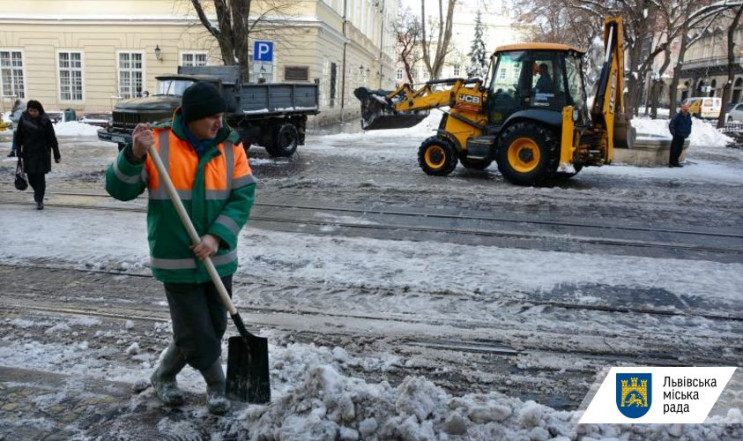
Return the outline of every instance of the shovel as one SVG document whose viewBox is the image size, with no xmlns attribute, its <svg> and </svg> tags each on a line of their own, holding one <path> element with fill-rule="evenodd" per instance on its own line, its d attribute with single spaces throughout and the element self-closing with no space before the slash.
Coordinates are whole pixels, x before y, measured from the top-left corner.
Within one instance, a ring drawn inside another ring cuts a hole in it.
<svg viewBox="0 0 743 441">
<path fill-rule="evenodd" d="M 228 358 L 226 392 L 229 399 L 245 402 L 261 404 L 270 402 L 270 383 L 267 339 L 253 334 L 247 330 L 228 293 L 211 259 L 207 257 L 203 262 L 224 304 L 240 334 L 241 335 L 228 338 Z M 201 239 L 188 216 L 157 151 L 152 144 L 148 149 L 158 171 L 161 181 L 164 185 L 193 244 L 199 244 Z"/>
</svg>

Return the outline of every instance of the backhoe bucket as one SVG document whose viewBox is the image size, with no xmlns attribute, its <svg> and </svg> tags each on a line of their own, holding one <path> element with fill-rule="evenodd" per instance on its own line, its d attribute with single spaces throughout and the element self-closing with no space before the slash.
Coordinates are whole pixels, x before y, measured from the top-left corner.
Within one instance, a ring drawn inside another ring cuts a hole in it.
<svg viewBox="0 0 743 441">
<path fill-rule="evenodd" d="M 413 127 L 428 116 L 429 111 L 417 111 L 401 113 L 397 113 L 392 109 L 392 105 L 387 101 L 386 96 L 391 92 L 380 90 L 372 90 L 362 87 L 354 90 L 354 94 L 361 102 L 361 114 L 362 118 L 361 123 L 363 130 L 395 129 Z"/>
<path fill-rule="evenodd" d="M 636 129 L 631 126 L 629 117 L 622 113 L 620 113 L 615 116 L 614 139 L 614 146 L 621 148 L 631 148 L 634 146 L 636 138 Z"/>
</svg>

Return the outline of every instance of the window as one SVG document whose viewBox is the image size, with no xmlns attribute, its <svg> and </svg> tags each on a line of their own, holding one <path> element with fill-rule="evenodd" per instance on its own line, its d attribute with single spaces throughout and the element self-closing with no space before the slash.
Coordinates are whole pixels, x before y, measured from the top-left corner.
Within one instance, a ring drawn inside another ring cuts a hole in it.
<svg viewBox="0 0 743 441">
<path fill-rule="evenodd" d="M 207 66 L 207 53 L 185 52 L 181 54 L 181 66 Z"/>
<path fill-rule="evenodd" d="M 396 79 L 398 80 L 402 80 L 403 78 L 403 69 L 397 69 L 396 74 Z"/>
<path fill-rule="evenodd" d="M 507 76 L 508 69 L 504 67 L 499 72 L 499 80 L 503 80 L 506 79 L 506 74 Z"/>
<path fill-rule="evenodd" d="M 0 83 L 2 86 L 2 96 L 9 97 L 25 98 L 23 67 L 22 55 L 20 51 L 0 51 Z"/>
<path fill-rule="evenodd" d="M 58 52 L 58 62 L 60 86 L 60 101 L 83 101 L 82 80 L 82 53 L 78 52 Z"/>
<path fill-rule="evenodd" d="M 118 57 L 119 91 L 119 96 L 126 99 L 142 96 L 141 95 L 143 84 L 142 80 L 143 76 L 143 67 L 142 63 L 143 55 L 141 52 L 120 52 Z"/>
<path fill-rule="evenodd" d="M 284 77 L 286 81 L 308 81 L 309 77 L 309 67 L 285 67 L 285 72 Z"/>
<path fill-rule="evenodd" d="M 455 77 L 460 75 L 460 66 L 459 64 L 455 64 L 454 66 L 453 64 L 453 76 L 455 76 Z"/>
</svg>

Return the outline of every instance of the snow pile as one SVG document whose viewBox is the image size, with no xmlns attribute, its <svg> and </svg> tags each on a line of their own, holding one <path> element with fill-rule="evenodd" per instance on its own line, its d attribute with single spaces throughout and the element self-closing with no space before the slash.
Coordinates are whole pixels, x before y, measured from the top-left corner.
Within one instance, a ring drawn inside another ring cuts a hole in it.
<svg viewBox="0 0 743 441">
<path fill-rule="evenodd" d="M 54 125 L 55 132 L 56 136 L 64 136 L 68 137 L 87 136 L 96 137 L 100 127 L 95 126 L 74 121 L 70 121 L 66 122 L 60 122 Z"/>
<path fill-rule="evenodd" d="M 709 147 L 723 147 L 733 141 L 729 136 L 724 135 L 717 130 L 714 124 L 704 121 L 698 119 L 692 118 L 692 131 L 689 138 L 691 147 L 695 149 Z M 631 124 L 637 131 L 638 138 L 650 135 L 657 137 L 661 136 L 670 139 L 672 138 L 668 130 L 669 119 L 651 119 L 640 117 L 631 120 Z"/>
<path fill-rule="evenodd" d="M 396 137 L 403 138 L 420 138 L 421 140 L 428 136 L 432 136 L 439 125 L 440 120 L 443 115 L 443 111 L 439 109 L 433 109 L 427 117 L 413 127 L 400 129 L 388 129 L 365 131 L 361 133 L 344 133 L 333 135 L 324 136 L 325 139 L 330 141 L 343 140 L 353 140 L 358 141 L 360 137 L 367 138 L 392 138 Z"/>
<path fill-rule="evenodd" d="M 348 356 L 342 348 L 331 350 L 312 346 L 291 345 L 284 350 L 273 348 L 274 364 L 271 370 L 287 381 L 291 376 L 299 380 L 295 386 L 274 399 L 270 406 L 250 406 L 237 418 L 255 440 L 286 440 L 299 441 L 330 440 L 397 440 L 401 441 L 474 440 L 523 440 L 544 441 L 642 439 L 664 440 L 691 439 L 726 439 L 726 435 L 738 438 L 743 435 L 740 425 L 741 414 L 739 409 L 731 409 L 725 417 L 715 417 L 713 425 L 575 425 L 579 412 L 558 411 L 531 401 L 523 401 L 495 392 L 454 397 L 423 377 L 407 376 L 396 388 L 385 382 L 373 383 L 343 375 L 344 366 L 361 362 Z"/>
</svg>

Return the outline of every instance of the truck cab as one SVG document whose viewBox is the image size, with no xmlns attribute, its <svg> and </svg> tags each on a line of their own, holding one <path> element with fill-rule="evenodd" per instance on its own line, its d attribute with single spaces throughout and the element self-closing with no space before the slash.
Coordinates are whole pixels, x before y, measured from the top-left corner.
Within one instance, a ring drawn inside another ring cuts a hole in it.
<svg viewBox="0 0 743 441">
<path fill-rule="evenodd" d="M 116 103 L 112 115 L 112 120 L 109 127 L 99 130 L 97 137 L 101 140 L 116 143 L 121 151 L 127 144 L 132 142 L 131 133 L 136 125 L 140 123 L 161 123 L 171 121 L 175 110 L 181 103 L 183 91 L 191 85 L 199 81 L 208 81 L 214 83 L 221 91 L 222 85 L 220 78 L 209 76 L 183 75 L 165 75 L 156 77 L 157 86 L 154 94 L 147 94 L 143 97 L 123 100 Z"/>
</svg>

